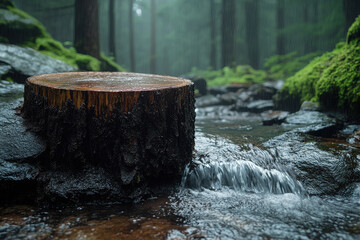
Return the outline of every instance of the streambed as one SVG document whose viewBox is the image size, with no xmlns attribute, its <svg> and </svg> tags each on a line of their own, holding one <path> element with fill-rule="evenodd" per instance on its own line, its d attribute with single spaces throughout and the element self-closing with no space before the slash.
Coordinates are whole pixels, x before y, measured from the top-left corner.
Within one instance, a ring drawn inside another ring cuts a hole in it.
<svg viewBox="0 0 360 240">
<path fill-rule="evenodd" d="M 324 239 L 358 239 L 360 235 L 360 154 L 358 145 L 351 142 L 351 133 L 345 131 L 345 137 L 328 136 L 324 137 L 307 134 L 309 125 L 283 125 L 263 126 L 259 115 L 247 113 L 236 113 L 222 106 L 215 108 L 205 108 L 197 109 L 196 131 L 196 151 L 193 162 L 186 170 L 181 184 L 178 188 L 137 203 L 125 205 L 99 205 L 51 208 L 51 209 L 25 205 L 1 205 L 0 210 L 0 239 L 100 239 L 259 239 L 267 238 Z M 22 93 L 21 86 L 3 84 L 0 100 L 5 104 L 9 104 Z"/>
</svg>

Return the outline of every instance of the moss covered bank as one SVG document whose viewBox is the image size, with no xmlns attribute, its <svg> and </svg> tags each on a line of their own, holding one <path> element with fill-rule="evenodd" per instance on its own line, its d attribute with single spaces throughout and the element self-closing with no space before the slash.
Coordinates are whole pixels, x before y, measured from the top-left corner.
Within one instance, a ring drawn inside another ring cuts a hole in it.
<svg viewBox="0 0 360 240">
<path fill-rule="evenodd" d="M 324 110 L 334 110 L 346 113 L 350 116 L 357 117 L 360 115 L 360 15 L 349 29 L 346 43 L 339 43 L 333 51 L 324 54 L 314 59 L 307 65 L 293 76 L 287 79 L 283 88 L 275 98 L 275 103 L 278 108 L 294 111 L 298 110 L 303 101 L 310 101 L 319 102 L 321 106 Z"/>
<path fill-rule="evenodd" d="M 65 48 L 62 43 L 53 39 L 40 22 L 25 12 L 19 9 L 9 0 L 0 0 L 0 43 L 8 43 L 26 47 L 30 47 L 44 54 L 65 62 L 81 70 L 94 71 L 125 71 L 122 67 L 118 65 L 111 59 L 101 54 L 101 59 L 97 59 L 87 55 L 77 53 L 74 48 Z"/>
</svg>

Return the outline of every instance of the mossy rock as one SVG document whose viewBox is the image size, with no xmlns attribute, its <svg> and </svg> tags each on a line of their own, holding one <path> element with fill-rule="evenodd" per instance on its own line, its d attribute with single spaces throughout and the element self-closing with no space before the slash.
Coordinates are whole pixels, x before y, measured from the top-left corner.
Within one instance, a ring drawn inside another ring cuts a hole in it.
<svg viewBox="0 0 360 240">
<path fill-rule="evenodd" d="M 10 7 L 15 7 L 12 1 L 10 0 L 0 0 L 0 9 L 8 9 Z"/>
<path fill-rule="evenodd" d="M 10 43 L 20 45 L 26 45 L 27 43 L 34 42 L 38 38 L 48 37 L 49 36 L 46 32 L 44 27 L 35 19 L 29 16 L 25 13 L 20 10 L 15 8 L 9 7 L 9 9 L 0 9 L 0 34 L 1 36 L 0 41 L 4 43 Z"/>
<path fill-rule="evenodd" d="M 91 71 L 124 71 L 124 69 L 113 61 L 102 54 L 100 60 L 85 54 L 78 54 L 74 48 L 65 48 L 62 43 L 53 39 L 40 22 L 26 13 L 16 8 L 14 4 L 9 0 L 0 0 L 0 43 L 8 43 L 22 46 L 23 47 L 30 47 L 44 54 L 62 61 L 75 67 L 80 70 Z"/>
<path fill-rule="evenodd" d="M 279 80 L 279 79 L 283 80 L 293 75 L 298 71 L 307 65 L 311 60 L 320 55 L 319 52 L 310 53 L 306 55 L 299 57 L 297 56 L 297 52 L 292 52 L 285 55 L 276 55 L 271 57 L 267 59 L 264 65 L 270 79 L 275 80 Z"/>
<path fill-rule="evenodd" d="M 247 65 L 240 65 L 233 67 L 225 67 L 219 70 L 198 70 L 194 68 L 191 73 L 186 75 L 194 76 L 205 79 L 209 87 L 215 86 L 228 85 L 236 83 L 262 83 L 267 79 L 267 75 L 265 71 L 261 70 L 254 70 L 251 66 Z"/>
<path fill-rule="evenodd" d="M 347 36 L 347 42 L 348 44 L 354 41 L 359 41 L 360 39 L 360 16 L 358 16 L 355 21 L 355 22 L 349 29 Z"/>
<path fill-rule="evenodd" d="M 360 17 L 358 17 L 353 25 L 349 28 L 347 43 L 339 43 L 333 51 L 326 53 L 312 61 L 293 76 L 287 79 L 282 89 L 275 99 L 275 106 L 281 108 L 292 108 L 292 110 L 298 110 L 303 101 L 310 101 L 319 102 L 322 108 L 326 110 L 334 110 L 347 113 L 351 117 L 360 117 L 360 46 L 359 35 Z"/>
</svg>

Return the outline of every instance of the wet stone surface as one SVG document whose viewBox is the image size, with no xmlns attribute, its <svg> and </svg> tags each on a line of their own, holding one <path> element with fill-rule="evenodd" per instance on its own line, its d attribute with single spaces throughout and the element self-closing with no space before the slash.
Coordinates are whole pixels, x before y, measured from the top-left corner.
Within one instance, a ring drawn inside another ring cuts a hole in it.
<svg viewBox="0 0 360 240">
<path fill-rule="evenodd" d="M 193 160 L 184 171 L 181 185 L 177 188 L 173 187 L 166 191 L 149 193 L 148 197 L 132 204 L 114 204 L 113 200 L 117 198 L 117 187 L 111 176 L 102 170 L 88 168 L 75 174 L 64 172 L 42 172 L 36 178 L 39 185 L 44 186 L 43 199 L 54 197 L 53 201 L 62 201 L 67 198 L 67 204 L 53 208 L 36 208 L 32 206 L 4 205 L 0 208 L 0 238 L 15 239 L 30 237 L 38 239 L 78 239 L 112 238 L 151 239 L 260 239 L 264 238 L 277 239 L 358 239 L 360 235 L 359 227 L 360 217 L 360 148 L 357 140 L 359 135 L 359 124 L 338 123 L 338 119 L 316 111 L 301 111 L 287 116 L 285 123 L 263 126 L 264 115 L 282 115 L 272 110 L 260 113 L 242 112 L 236 111 L 233 105 L 218 105 L 196 108 L 196 142 Z M 93 206 L 84 206 L 80 203 L 85 199 L 101 199 L 93 202 Z"/>
<path fill-rule="evenodd" d="M 67 72 L 76 71 L 76 68 L 61 61 L 50 57 L 40 53 L 39 52 L 27 47 L 23 48 L 15 45 L 7 44 L 0 44 L 0 62 L 5 63 L 7 67 L 6 66 L 6 71 L 2 71 L 3 75 L 2 75 L 0 70 L 0 78 L 5 79 L 6 77 L 10 77 L 16 81 L 20 83 L 24 83 L 27 77 L 34 75 L 40 74 L 60 72 Z M 11 69 L 8 69 L 10 65 Z"/>
</svg>

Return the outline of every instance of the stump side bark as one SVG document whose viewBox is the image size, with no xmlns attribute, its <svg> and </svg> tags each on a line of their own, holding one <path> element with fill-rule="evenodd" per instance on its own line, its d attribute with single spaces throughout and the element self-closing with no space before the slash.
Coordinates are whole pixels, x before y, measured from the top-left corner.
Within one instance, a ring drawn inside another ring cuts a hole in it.
<svg viewBox="0 0 360 240">
<path fill-rule="evenodd" d="M 174 180 L 180 178 L 186 164 L 191 161 L 194 144 L 194 125 L 195 117 L 193 84 L 187 80 L 165 76 L 127 73 L 64 73 L 39 75 L 28 78 L 25 85 L 23 115 L 33 127 L 46 140 L 48 148 L 48 161 L 45 165 L 51 169 L 76 170 L 85 167 L 89 164 L 103 167 L 118 178 L 121 184 L 130 188 L 143 184 L 158 184 L 163 180 Z"/>
</svg>

